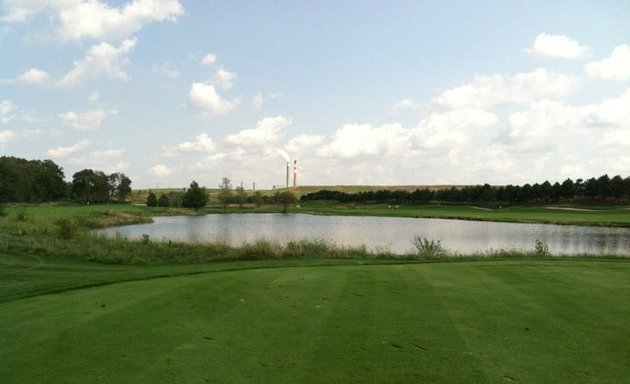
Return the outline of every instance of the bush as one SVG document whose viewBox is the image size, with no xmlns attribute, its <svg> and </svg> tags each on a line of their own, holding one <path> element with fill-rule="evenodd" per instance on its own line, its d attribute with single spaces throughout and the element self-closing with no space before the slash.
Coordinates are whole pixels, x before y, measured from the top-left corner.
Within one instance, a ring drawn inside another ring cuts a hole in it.
<svg viewBox="0 0 630 384">
<path fill-rule="evenodd" d="M 62 239 L 70 239 L 74 237 L 78 231 L 78 226 L 76 222 L 72 220 L 66 218 L 57 219 L 55 223 L 57 226 L 58 237 Z"/>
<path fill-rule="evenodd" d="M 539 256 L 544 256 L 549 255 L 549 249 L 547 244 L 538 239 L 537 239 L 535 243 L 535 248 L 534 253 Z"/>
<path fill-rule="evenodd" d="M 161 195 L 158 201 L 158 206 L 161 207 L 168 207 L 170 206 L 170 202 L 169 197 L 163 194 L 164 195 Z"/>
<path fill-rule="evenodd" d="M 426 238 L 419 236 L 415 236 L 411 241 L 416 249 L 416 254 L 421 257 L 439 257 L 447 255 L 442 246 L 440 241 L 430 240 Z"/>
<path fill-rule="evenodd" d="M 156 195 L 152 192 L 150 192 L 147 198 L 147 200 L 146 205 L 150 207 L 155 207 L 158 205 L 158 201 Z"/>
<path fill-rule="evenodd" d="M 22 222 L 26 221 L 27 217 L 26 210 L 27 209 L 23 208 L 19 210 L 18 210 L 16 214 L 16 220 Z"/>
<path fill-rule="evenodd" d="M 5 204 L 0 203 L 0 217 L 4 217 L 8 215 L 8 213 L 4 205 Z"/>
</svg>

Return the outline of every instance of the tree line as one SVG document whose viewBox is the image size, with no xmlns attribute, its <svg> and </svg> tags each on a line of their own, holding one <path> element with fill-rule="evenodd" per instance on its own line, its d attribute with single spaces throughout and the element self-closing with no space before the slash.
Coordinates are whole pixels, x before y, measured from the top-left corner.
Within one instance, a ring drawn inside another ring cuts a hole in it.
<svg viewBox="0 0 630 384">
<path fill-rule="evenodd" d="M 107 174 L 100 170 L 85 169 L 74 173 L 71 182 L 66 182 L 64 173 L 62 168 L 50 160 L 29 160 L 13 157 L 1 156 L 0 161 L 0 202 L 20 202 L 35 203 L 64 200 L 73 200 L 84 204 L 95 203 L 106 203 L 112 201 L 124 202 L 130 195 L 132 181 L 123 173 L 117 173 Z"/>
<path fill-rule="evenodd" d="M 300 201 L 310 201 L 325 200 L 349 203 L 408 203 L 415 204 L 438 203 L 471 203 L 494 204 L 537 203 L 546 203 L 579 199 L 588 200 L 630 200 L 630 177 L 623 178 L 618 175 L 611 178 L 607 175 L 603 175 L 598 178 L 591 178 L 587 180 L 579 179 L 574 181 L 569 178 L 562 183 L 556 182 L 552 184 L 548 181 L 540 183 L 522 185 L 492 186 L 488 184 L 462 187 L 454 187 L 437 190 L 425 188 L 412 191 L 398 190 L 383 190 L 354 193 L 348 193 L 340 191 L 323 190 L 303 195 Z"/>
</svg>

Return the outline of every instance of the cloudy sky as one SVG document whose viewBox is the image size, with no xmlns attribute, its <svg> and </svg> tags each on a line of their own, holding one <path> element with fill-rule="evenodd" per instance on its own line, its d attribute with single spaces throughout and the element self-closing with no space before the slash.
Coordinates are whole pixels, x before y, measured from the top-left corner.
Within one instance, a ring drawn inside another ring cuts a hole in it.
<svg viewBox="0 0 630 384">
<path fill-rule="evenodd" d="M 0 0 L 0 154 L 33 159 L 51 159 L 64 168 L 67 177 L 84 168 L 124 172 L 132 178 L 134 187 L 185 187 L 193 180 L 215 188 L 223 175 L 249 188 L 254 180 L 261 189 L 284 183 L 285 153 L 299 162 L 298 184 L 509 184 L 630 173 L 630 1 L 400 1 L 343 1 L 59 0 Z"/>
</svg>

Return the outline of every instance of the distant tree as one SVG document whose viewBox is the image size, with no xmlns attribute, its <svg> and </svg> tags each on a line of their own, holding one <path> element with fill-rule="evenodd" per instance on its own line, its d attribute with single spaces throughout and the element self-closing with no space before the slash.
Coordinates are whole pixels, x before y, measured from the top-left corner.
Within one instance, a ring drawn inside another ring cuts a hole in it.
<svg viewBox="0 0 630 384">
<path fill-rule="evenodd" d="M 280 191 L 282 192 L 277 192 L 274 196 L 274 201 L 277 203 L 282 205 L 283 209 L 283 213 L 287 213 L 289 204 L 294 204 L 297 202 L 297 198 L 295 194 L 293 192 L 289 191 Z"/>
<path fill-rule="evenodd" d="M 113 173 L 108 176 L 108 187 L 110 199 L 115 199 L 120 202 L 124 202 L 131 193 L 131 180 L 123 173 Z"/>
<path fill-rule="evenodd" d="M 182 202 L 182 206 L 186 208 L 195 208 L 195 209 L 203 207 L 207 204 L 208 200 L 205 188 L 200 187 L 196 181 L 192 181 L 188 190 L 184 194 Z"/>
<path fill-rule="evenodd" d="M 109 201 L 109 190 L 108 176 L 101 171 L 95 171 L 91 169 L 84 169 L 74 174 L 71 188 L 73 197 L 78 201 L 84 203 L 103 203 Z"/>
<path fill-rule="evenodd" d="M 262 194 L 260 191 L 256 191 L 251 197 L 251 202 L 255 204 L 258 208 L 259 207 L 264 203 L 264 199 Z"/>
<path fill-rule="evenodd" d="M 0 156 L 0 201 L 11 202 L 38 202 L 55 200 L 67 197 L 68 193 L 68 189 L 64 179 L 63 169 L 50 160 L 28 160 L 20 158 Z"/>
<path fill-rule="evenodd" d="M 150 207 L 154 207 L 158 206 L 158 200 L 156 196 L 153 192 L 149 192 L 149 194 L 147 198 L 146 205 Z"/>
<path fill-rule="evenodd" d="M 235 201 L 239 206 L 239 208 L 242 208 L 243 206 L 247 201 L 247 194 L 243 188 L 241 187 L 237 187 L 236 190 L 235 197 Z"/>
<path fill-rule="evenodd" d="M 218 187 L 219 188 L 218 197 L 219 202 L 224 206 L 224 213 L 227 209 L 227 206 L 229 202 L 232 195 L 232 187 L 231 182 L 229 178 L 223 177 Z"/>
<path fill-rule="evenodd" d="M 158 200 L 158 206 L 163 207 L 169 207 L 170 205 L 170 201 L 167 195 L 163 194 L 162 194 Z"/>
</svg>

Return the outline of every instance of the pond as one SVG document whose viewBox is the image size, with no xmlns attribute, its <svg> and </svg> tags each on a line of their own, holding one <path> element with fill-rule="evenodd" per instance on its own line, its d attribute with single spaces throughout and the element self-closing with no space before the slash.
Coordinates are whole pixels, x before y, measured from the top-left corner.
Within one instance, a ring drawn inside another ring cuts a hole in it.
<svg viewBox="0 0 630 384">
<path fill-rule="evenodd" d="M 551 253 L 573 255 L 586 253 L 600 255 L 630 255 L 630 228 L 618 228 L 487 222 L 437 219 L 341 216 L 322 216 L 303 214 L 213 214 L 202 216 L 155 217 L 153 223 L 101 229 L 96 232 L 110 237 L 121 236 L 131 239 L 140 239 L 145 233 L 153 240 L 196 242 L 220 242 L 237 245 L 263 238 L 283 243 L 300 239 L 323 239 L 331 243 L 354 246 L 364 245 L 373 250 L 385 249 L 400 254 L 412 251 L 411 241 L 416 235 L 441 242 L 442 246 L 447 250 L 465 254 L 495 250 L 511 250 L 532 251 L 537 239 L 547 244 Z"/>
</svg>

